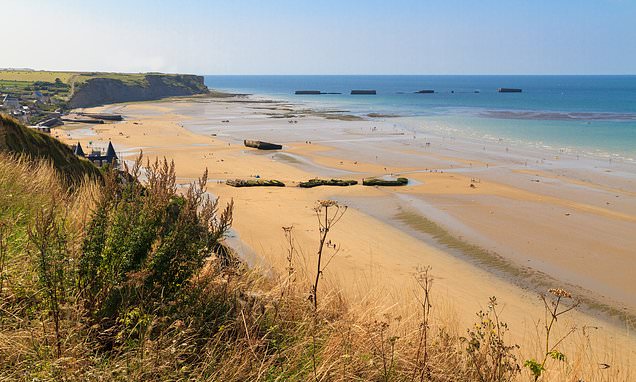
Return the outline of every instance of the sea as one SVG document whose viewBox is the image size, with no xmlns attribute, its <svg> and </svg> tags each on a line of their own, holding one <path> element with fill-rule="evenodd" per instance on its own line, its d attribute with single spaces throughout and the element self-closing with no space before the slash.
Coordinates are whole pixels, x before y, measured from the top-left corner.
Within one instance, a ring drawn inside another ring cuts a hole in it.
<svg viewBox="0 0 636 382">
<path fill-rule="evenodd" d="M 207 75 L 204 83 L 211 89 L 239 93 L 304 105 L 315 110 L 337 112 L 368 117 L 385 118 L 390 116 L 413 117 L 421 120 L 422 129 L 434 129 L 468 137 L 490 139 L 503 139 L 546 148 L 625 160 L 629 162 L 636 162 L 636 76 L 526 75 L 461 75 L 438 76 L 416 75 Z M 296 90 L 309 90 L 340 94 L 296 95 Z M 351 95 L 351 90 L 375 90 L 377 95 Z M 499 93 L 498 88 L 515 88 L 523 90 L 518 93 Z M 416 93 L 422 90 L 433 90 L 433 93 Z"/>
</svg>

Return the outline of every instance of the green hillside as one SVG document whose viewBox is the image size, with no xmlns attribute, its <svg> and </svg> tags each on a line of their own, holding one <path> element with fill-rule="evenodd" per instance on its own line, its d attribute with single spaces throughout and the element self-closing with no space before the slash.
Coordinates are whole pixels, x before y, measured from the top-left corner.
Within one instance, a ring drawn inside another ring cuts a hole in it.
<svg viewBox="0 0 636 382">
<path fill-rule="evenodd" d="M 97 177 L 101 176 L 98 168 L 88 161 L 79 158 L 75 156 L 69 147 L 48 135 L 26 127 L 21 124 L 15 119 L 4 114 L 0 114 L 0 152 L 6 152 L 14 154 L 24 154 L 36 158 L 42 158 L 51 161 L 54 167 L 67 179 L 73 181 L 81 180 L 84 176 Z"/>
<path fill-rule="evenodd" d="M 25 112 L 0 103 L 0 107 L 5 113 L 26 114 L 22 119 L 34 124 L 50 116 L 50 113 L 76 108 L 81 108 L 123 102 L 156 100 L 168 97 L 185 96 L 209 93 L 202 76 L 182 74 L 146 73 L 71 72 L 64 72 L 21 70 L 0 70 L 0 98 L 4 93 L 18 99 L 20 106 L 26 106 L 30 109 Z"/>
</svg>

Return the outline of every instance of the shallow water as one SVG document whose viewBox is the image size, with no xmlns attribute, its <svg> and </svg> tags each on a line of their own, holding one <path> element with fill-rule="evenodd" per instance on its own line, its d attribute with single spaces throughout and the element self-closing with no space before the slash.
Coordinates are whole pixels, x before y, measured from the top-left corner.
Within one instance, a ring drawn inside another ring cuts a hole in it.
<svg viewBox="0 0 636 382">
<path fill-rule="evenodd" d="M 510 139 L 543 146 L 578 150 L 586 153 L 627 158 L 636 158 L 636 76 L 205 76 L 206 85 L 215 89 L 244 93 L 250 93 L 303 104 L 318 110 L 343 110 L 354 115 L 380 114 L 422 117 L 423 127 L 430 125 L 442 126 L 467 135 Z M 295 95 L 294 90 L 315 90 L 343 93 L 324 95 Z M 348 94 L 354 89 L 374 89 L 378 95 L 358 96 Z M 499 87 L 523 88 L 523 93 L 497 93 Z M 435 89 L 435 94 L 413 94 L 422 89 Z"/>
</svg>

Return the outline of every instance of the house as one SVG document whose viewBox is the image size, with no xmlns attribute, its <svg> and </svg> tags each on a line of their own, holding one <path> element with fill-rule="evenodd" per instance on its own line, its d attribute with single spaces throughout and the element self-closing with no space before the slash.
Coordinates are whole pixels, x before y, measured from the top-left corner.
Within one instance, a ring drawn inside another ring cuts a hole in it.
<svg viewBox="0 0 636 382">
<path fill-rule="evenodd" d="M 37 125 L 33 126 L 29 126 L 29 128 L 36 130 L 43 133 L 50 134 L 51 132 L 51 131 L 50 127 L 44 126 Z"/>
<path fill-rule="evenodd" d="M 50 96 L 46 95 L 43 95 L 41 91 L 35 91 L 33 94 L 33 96 L 37 102 L 45 104 L 48 103 L 50 103 Z"/>
<path fill-rule="evenodd" d="M 72 146 L 71 148 L 76 156 L 86 158 L 94 164 L 98 166 L 111 165 L 118 166 L 118 157 L 113 146 L 111 142 L 109 142 L 105 153 L 99 149 L 93 149 L 90 154 L 86 155 L 82 148 L 79 142 L 77 144 Z"/>
<path fill-rule="evenodd" d="M 75 155 L 81 157 L 85 157 L 85 154 L 79 141 L 76 146 L 75 144 L 72 148 L 73 151 Z"/>
<path fill-rule="evenodd" d="M 6 109 L 11 110 L 20 108 L 20 106 L 19 99 L 10 95 L 11 94 L 8 94 L 4 96 L 2 106 Z"/>
</svg>

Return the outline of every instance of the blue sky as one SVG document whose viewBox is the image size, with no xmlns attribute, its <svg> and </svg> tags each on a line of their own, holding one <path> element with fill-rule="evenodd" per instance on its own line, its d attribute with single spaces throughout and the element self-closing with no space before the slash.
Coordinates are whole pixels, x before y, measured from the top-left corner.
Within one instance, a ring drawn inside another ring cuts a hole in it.
<svg viewBox="0 0 636 382">
<path fill-rule="evenodd" d="M 13 31 L 12 37 L 3 37 L 3 53 L 0 57 L 0 67 L 30 67 L 38 69 L 123 71 L 149 71 L 186 72 L 202 74 L 636 74 L 636 0 L 394 0 L 390 1 L 280 0 L 173 1 L 151 0 L 74 1 L 68 0 L 0 0 L 3 31 Z"/>
</svg>

